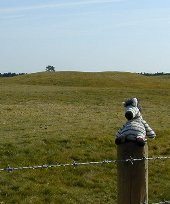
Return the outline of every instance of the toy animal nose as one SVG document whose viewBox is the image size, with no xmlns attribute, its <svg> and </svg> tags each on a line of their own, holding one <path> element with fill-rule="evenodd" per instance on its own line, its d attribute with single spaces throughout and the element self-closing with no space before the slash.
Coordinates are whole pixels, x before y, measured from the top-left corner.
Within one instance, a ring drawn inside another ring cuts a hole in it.
<svg viewBox="0 0 170 204">
<path fill-rule="evenodd" d="M 125 117 L 129 120 L 133 119 L 133 113 L 130 111 L 128 111 L 125 113 Z"/>
</svg>

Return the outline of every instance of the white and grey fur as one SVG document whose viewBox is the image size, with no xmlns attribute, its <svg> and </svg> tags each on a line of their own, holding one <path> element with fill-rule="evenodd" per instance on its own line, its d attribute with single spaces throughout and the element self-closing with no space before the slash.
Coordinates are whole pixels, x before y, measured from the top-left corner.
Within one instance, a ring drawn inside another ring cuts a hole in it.
<svg viewBox="0 0 170 204">
<path fill-rule="evenodd" d="M 116 135 L 116 144 L 125 143 L 123 142 L 132 141 L 142 142 L 143 146 L 147 139 L 147 137 L 150 138 L 155 138 L 156 134 L 155 133 L 147 123 L 145 120 L 143 120 L 141 113 L 141 109 L 137 98 L 132 98 L 127 100 L 123 103 L 125 110 L 125 117 L 126 117 L 128 121 L 124 124 L 122 128 L 120 129 L 119 130 Z"/>
</svg>

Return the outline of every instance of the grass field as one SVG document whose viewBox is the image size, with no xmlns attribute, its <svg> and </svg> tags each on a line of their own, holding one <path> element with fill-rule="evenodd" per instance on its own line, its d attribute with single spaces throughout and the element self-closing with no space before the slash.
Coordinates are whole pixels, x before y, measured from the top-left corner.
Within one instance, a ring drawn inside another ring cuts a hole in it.
<svg viewBox="0 0 170 204">
<path fill-rule="evenodd" d="M 96 73 L 62 72 L 54 73 L 38 73 L 19 76 L 11 78 L 0 78 L 0 154 L 1 158 L 0 163 L 0 169 L 9 165 L 13 167 L 61 163 L 65 163 L 95 161 L 100 161 L 106 159 L 116 159 L 116 146 L 114 143 L 115 134 L 125 121 L 122 103 L 125 99 L 134 96 L 140 98 L 143 109 L 143 117 L 155 131 L 157 135 L 156 139 L 148 141 L 149 151 L 149 156 L 161 156 L 170 155 L 170 76 L 152 77 L 129 73 L 110 72 Z M 114 164 L 95 166 L 63 167 L 58 168 L 14 171 L 10 173 L 2 171 L 0 178 L 0 204 L 6 204 L 10 203 L 27 204 L 32 203 L 39 204 L 43 203 L 58 204 L 93 204 L 101 204 L 105 203 L 110 204 L 116 204 L 117 189 L 116 188 L 116 166 Z M 170 200 L 170 160 L 163 161 L 149 161 L 149 203 L 165 200 Z"/>
</svg>

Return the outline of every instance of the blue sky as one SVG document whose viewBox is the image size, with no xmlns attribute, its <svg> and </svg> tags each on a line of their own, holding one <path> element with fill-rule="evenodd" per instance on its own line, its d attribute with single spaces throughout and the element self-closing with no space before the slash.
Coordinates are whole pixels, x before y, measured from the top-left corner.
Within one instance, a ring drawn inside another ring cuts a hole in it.
<svg viewBox="0 0 170 204">
<path fill-rule="evenodd" d="M 141 72 L 170 72 L 170 0 L 40 0 L 0 0 L 0 73 L 9 72 L 23 72 L 30 73 L 44 71 L 47 65 L 53 65 L 59 71 L 118 71 Z"/>
</svg>

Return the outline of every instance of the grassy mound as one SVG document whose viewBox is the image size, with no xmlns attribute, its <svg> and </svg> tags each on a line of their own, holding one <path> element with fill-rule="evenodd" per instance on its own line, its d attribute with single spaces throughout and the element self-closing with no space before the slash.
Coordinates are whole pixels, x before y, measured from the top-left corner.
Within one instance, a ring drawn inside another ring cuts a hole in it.
<svg viewBox="0 0 170 204">
<path fill-rule="evenodd" d="M 52 73 L 48 72 L 41 72 L 43 73 L 38 73 L 23 75 L 7 79 L 7 78 L 4 80 L 8 80 L 10 84 L 11 83 L 23 84 L 32 85 L 55 85 L 59 86 L 80 87 L 117 87 L 124 86 L 138 88 L 145 86 L 145 82 L 148 85 L 156 86 L 156 82 L 158 82 L 161 80 L 167 79 L 168 81 L 169 77 L 167 76 L 161 77 L 149 77 L 137 74 L 125 72 L 104 72 L 96 73 L 98 72 L 93 73 L 85 72 L 56 72 Z"/>
<path fill-rule="evenodd" d="M 116 147 L 114 143 L 114 138 L 117 131 L 125 121 L 123 109 L 121 104 L 124 99 L 134 96 L 140 98 L 143 109 L 143 117 L 157 133 L 157 138 L 152 141 L 148 141 L 149 149 L 149 156 L 170 155 L 170 118 L 170 78 L 166 76 L 156 77 L 150 77 L 129 73 L 110 72 L 96 73 L 64 72 L 57 72 L 55 73 L 38 73 L 19 76 L 11 78 L 0 78 L 0 84 L 1 88 L 0 97 L 0 111 L 1 115 L 0 120 L 0 146 L 1 161 L 0 168 L 8 166 L 23 166 L 38 165 L 54 163 L 69 163 L 75 161 L 79 162 L 94 161 L 98 161 L 106 159 L 116 159 Z M 109 165 L 93 166 L 80 166 L 75 169 L 71 167 L 64 168 L 16 171 L 11 173 L 1 172 L 1 187 L 0 202 L 9 203 L 93 203 L 116 203 L 116 167 L 113 163 Z M 170 166 L 169 161 L 149 162 L 149 197 L 150 203 L 164 200 L 170 200 L 169 193 L 170 185 L 168 181 L 170 177 Z"/>
</svg>

